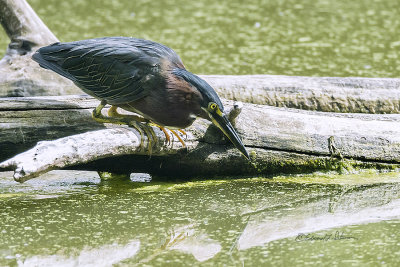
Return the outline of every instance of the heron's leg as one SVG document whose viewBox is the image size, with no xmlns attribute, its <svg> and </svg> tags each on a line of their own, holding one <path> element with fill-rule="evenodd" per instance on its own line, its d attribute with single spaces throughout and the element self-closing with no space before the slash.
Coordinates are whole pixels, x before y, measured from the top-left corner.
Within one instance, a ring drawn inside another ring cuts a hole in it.
<svg viewBox="0 0 400 267">
<path fill-rule="evenodd" d="M 161 130 L 162 130 L 166 138 L 167 142 L 167 144 L 170 144 L 171 142 L 170 136 L 166 130 L 166 128 L 157 124 L 153 123 L 151 123 L 149 124 L 157 127 Z"/>
<path fill-rule="evenodd" d="M 115 118 L 119 118 L 124 120 L 139 122 L 144 122 L 148 123 L 150 121 L 140 116 L 135 115 L 131 115 L 121 114 L 117 112 L 117 106 L 112 105 L 108 112 L 109 117 Z M 153 129 L 147 125 L 145 124 L 139 124 L 142 128 L 147 136 L 149 141 L 149 145 L 148 145 L 150 153 L 151 154 L 153 143 L 157 143 L 157 138 Z"/>
<path fill-rule="evenodd" d="M 105 100 L 102 100 L 100 104 L 93 110 L 92 115 L 92 116 L 96 121 L 101 122 L 103 121 L 99 121 L 104 117 L 101 112 L 102 110 L 105 106 L 107 104 Z"/>
<path fill-rule="evenodd" d="M 98 122 L 101 123 L 106 123 L 123 124 L 128 125 L 129 121 L 130 120 L 126 120 L 123 118 L 117 118 L 104 116 L 101 111 L 105 106 L 108 103 L 104 100 L 102 100 L 100 104 L 93 110 L 92 115 L 93 119 Z"/>
<path fill-rule="evenodd" d="M 120 118 L 124 118 L 133 120 L 141 122 L 148 122 L 150 121 L 140 116 L 135 115 L 131 115 L 121 114 L 117 112 L 117 106 L 113 106 L 113 104 L 110 109 L 108 111 L 108 115 L 109 117 Z"/>
<path fill-rule="evenodd" d="M 177 131 L 175 131 L 171 129 L 168 129 L 176 136 L 183 146 L 183 148 L 186 148 L 186 145 L 184 141 L 176 132 Z"/>
<path fill-rule="evenodd" d="M 140 134 L 141 138 L 140 143 L 140 147 L 143 148 L 144 138 L 144 132 L 148 139 L 148 149 L 150 154 L 152 153 L 152 149 L 153 139 L 155 143 L 157 139 L 153 130 L 150 126 L 149 126 L 140 122 L 147 122 L 149 121 L 139 116 L 131 115 L 124 115 L 120 114 L 116 111 L 117 107 L 114 106 L 110 107 L 111 111 L 108 112 L 109 116 L 104 116 L 101 112 L 105 105 L 108 103 L 104 100 L 92 111 L 92 116 L 97 122 L 104 123 L 109 123 L 127 125 L 136 129 Z"/>
<path fill-rule="evenodd" d="M 187 133 L 182 129 L 177 130 L 185 136 L 185 140 L 187 140 Z"/>
</svg>

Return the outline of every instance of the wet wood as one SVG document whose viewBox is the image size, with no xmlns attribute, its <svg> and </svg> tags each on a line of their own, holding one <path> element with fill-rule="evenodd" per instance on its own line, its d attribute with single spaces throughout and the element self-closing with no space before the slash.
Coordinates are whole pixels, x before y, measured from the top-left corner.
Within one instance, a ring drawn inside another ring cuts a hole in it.
<svg viewBox="0 0 400 267">
<path fill-rule="evenodd" d="M 0 157 L 2 161 L 9 157 L 16 156 L 1 164 L 2 169 L 16 169 L 16 178 L 20 181 L 34 177 L 48 170 L 68 167 L 111 171 L 116 172 L 146 172 L 158 175 L 194 176 L 209 175 L 260 175 L 278 172 L 299 172 L 337 168 L 339 163 L 345 161 L 351 165 L 387 166 L 400 164 L 400 115 L 344 114 L 304 111 L 244 103 L 242 111 L 236 119 L 236 127 L 251 156 L 251 161 L 247 161 L 231 144 L 224 139 L 222 133 L 206 120 L 198 119 L 187 131 L 186 149 L 176 140 L 169 145 L 165 144 L 165 137 L 158 128 L 154 128 L 157 138 L 150 156 L 147 138 L 142 148 L 138 139 L 140 135 L 135 129 L 121 126 L 99 124 L 91 119 L 91 110 L 99 102 L 88 97 L 70 96 L 66 97 L 0 98 Z M 233 101 L 223 100 L 227 110 L 232 107 Z M 34 149 L 18 155 L 14 154 L 33 147 Z M 37 141 L 55 140 L 35 145 Z M 344 159 L 336 159 L 339 155 L 338 150 Z"/>
</svg>

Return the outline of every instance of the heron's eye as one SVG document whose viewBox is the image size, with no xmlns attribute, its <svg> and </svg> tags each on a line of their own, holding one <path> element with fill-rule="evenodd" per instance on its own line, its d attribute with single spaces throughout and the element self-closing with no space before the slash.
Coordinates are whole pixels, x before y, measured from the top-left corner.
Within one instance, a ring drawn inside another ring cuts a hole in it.
<svg viewBox="0 0 400 267">
<path fill-rule="evenodd" d="M 209 109 L 211 110 L 215 110 L 217 108 L 217 104 L 212 102 L 209 104 Z"/>
</svg>

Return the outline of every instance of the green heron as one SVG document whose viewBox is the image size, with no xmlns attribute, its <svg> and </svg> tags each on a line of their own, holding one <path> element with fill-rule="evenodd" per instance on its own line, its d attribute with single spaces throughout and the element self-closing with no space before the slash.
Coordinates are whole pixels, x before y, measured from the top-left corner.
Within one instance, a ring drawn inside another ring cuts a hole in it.
<svg viewBox="0 0 400 267">
<path fill-rule="evenodd" d="M 171 48 L 152 41 L 134 38 L 122 37 L 105 37 L 64 43 L 58 42 L 48 46 L 40 48 L 32 57 L 42 67 L 53 71 L 71 80 L 86 93 L 100 100 L 100 105 L 93 110 L 93 116 L 96 121 L 123 124 L 127 124 L 136 128 L 142 136 L 144 131 L 149 138 L 154 134 L 144 122 L 150 122 L 161 128 L 169 142 L 169 136 L 164 128 L 168 128 L 185 145 L 183 141 L 174 130 L 181 130 L 191 125 L 198 116 L 213 121 L 247 159 L 249 156 L 239 136 L 224 114 L 224 108 L 215 90 L 204 80 L 186 70 L 180 58 Z M 142 116 L 118 114 L 117 107 L 136 113 Z M 102 115 L 101 111 L 107 103 L 111 106 L 107 116 Z"/>
</svg>

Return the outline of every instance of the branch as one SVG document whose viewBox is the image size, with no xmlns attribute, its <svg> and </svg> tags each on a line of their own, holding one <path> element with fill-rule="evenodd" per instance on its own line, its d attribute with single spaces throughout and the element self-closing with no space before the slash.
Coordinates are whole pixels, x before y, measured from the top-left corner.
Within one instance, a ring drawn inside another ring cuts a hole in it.
<svg viewBox="0 0 400 267">
<path fill-rule="evenodd" d="M 59 41 L 37 15 L 25 0 L 0 0 L 0 21 L 11 41 L 4 57 L 0 61 L 0 97 L 12 97 L 16 96 L 20 97 L 25 96 L 76 94 L 82 92 L 72 82 L 50 71 L 44 69 L 31 59 L 32 54 L 37 48 Z"/>
<path fill-rule="evenodd" d="M 384 78 L 333 77 L 305 77 L 289 76 L 267 75 L 203 75 L 202 77 L 213 86 L 221 97 L 228 99 L 256 104 L 260 104 L 281 107 L 294 108 L 308 110 L 329 112 L 352 113 L 395 114 L 400 112 L 400 79 Z"/>
<path fill-rule="evenodd" d="M 0 18 L 0 22 L 11 41 L 8 48 L 7 53 L 8 56 L 17 55 L 24 55 L 30 52 L 35 48 L 57 42 L 58 40 L 37 15 L 28 3 L 24 0 L 0 0 L 0 12 L 2 15 Z"/>
<path fill-rule="evenodd" d="M 8 160 L 0 164 L 0 168 L 10 168 L 14 170 L 14 180 L 22 182 L 54 169 L 59 169 L 79 164 L 83 164 L 93 160 L 121 155 L 134 154 L 144 154 L 148 153 L 148 148 L 142 147 L 140 140 L 140 134 L 134 129 L 130 129 L 122 126 L 121 128 L 107 129 L 89 132 L 66 137 L 50 141 L 39 141 L 35 147 Z M 172 153 L 183 146 L 174 142 L 173 146 L 169 147 L 167 153 Z M 160 155 L 164 152 L 162 148 L 155 152 L 154 155 Z M 160 142 L 161 132 L 157 129 L 153 129 L 157 132 L 158 140 Z M 143 144 L 147 146 L 148 141 L 146 136 Z M 190 146 L 193 145 L 191 141 Z"/>
</svg>

